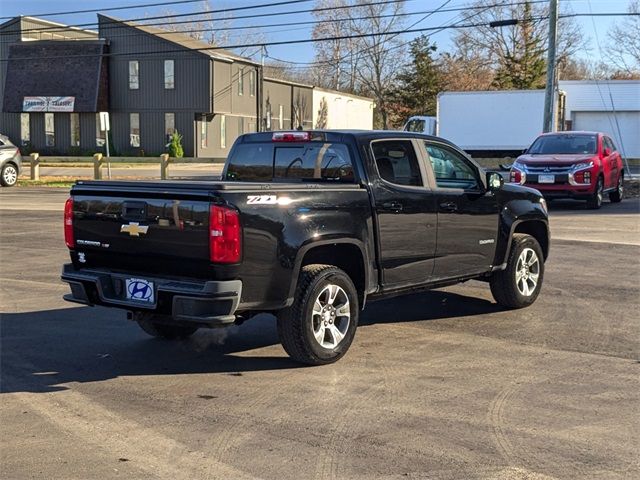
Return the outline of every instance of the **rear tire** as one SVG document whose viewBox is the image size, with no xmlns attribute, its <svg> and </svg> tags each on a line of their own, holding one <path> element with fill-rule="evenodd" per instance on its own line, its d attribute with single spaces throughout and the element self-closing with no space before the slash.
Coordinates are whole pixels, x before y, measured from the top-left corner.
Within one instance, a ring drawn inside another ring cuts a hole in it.
<svg viewBox="0 0 640 480">
<path fill-rule="evenodd" d="M 315 264 L 303 267 L 298 282 L 293 305 L 279 312 L 277 319 L 279 337 L 284 349 L 290 357 L 296 361 L 310 365 L 322 365 L 335 362 L 344 356 L 352 343 L 358 323 L 359 311 L 358 295 L 351 279 L 345 272 L 335 266 Z"/>
<path fill-rule="evenodd" d="M 535 301 L 539 294 L 542 285 L 544 274 L 544 258 L 542 250 L 538 242 L 534 237 L 524 234 L 514 234 L 506 268 L 502 271 L 494 272 L 490 279 L 490 284 L 492 295 L 498 304 L 509 309 L 517 309 L 529 306 Z"/>
<path fill-rule="evenodd" d="M 5 187 L 11 187 L 17 185 L 18 175 L 18 171 L 16 166 L 12 163 L 6 163 L 2 168 L 0 175 L 0 184 Z"/>
<path fill-rule="evenodd" d="M 142 319 L 137 321 L 142 330 L 154 337 L 170 340 L 187 338 L 197 331 L 198 327 L 166 324 L 150 319 Z"/>
<path fill-rule="evenodd" d="M 587 201 L 587 207 L 590 209 L 597 209 L 601 208 L 604 196 L 603 192 L 604 190 L 604 184 L 603 177 L 599 175 L 595 191 Z"/>
<path fill-rule="evenodd" d="M 609 194 L 609 198 L 612 203 L 618 203 L 622 201 L 624 194 L 624 174 L 621 172 L 618 178 L 617 186 L 615 191 L 614 191 Z"/>
</svg>

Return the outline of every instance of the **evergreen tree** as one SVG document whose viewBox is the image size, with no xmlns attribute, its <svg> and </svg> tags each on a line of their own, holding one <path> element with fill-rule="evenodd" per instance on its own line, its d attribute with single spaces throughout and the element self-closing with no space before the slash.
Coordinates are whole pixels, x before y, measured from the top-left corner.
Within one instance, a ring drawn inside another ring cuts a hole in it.
<svg viewBox="0 0 640 480">
<path fill-rule="evenodd" d="M 436 44 L 431 44 L 428 36 L 422 35 L 411 41 L 410 46 L 411 63 L 396 76 L 396 84 L 389 95 L 392 100 L 395 123 L 402 122 L 408 117 L 414 115 L 436 115 L 437 95 L 442 89 L 442 76 L 439 66 L 432 56 L 437 49 Z"/>
</svg>

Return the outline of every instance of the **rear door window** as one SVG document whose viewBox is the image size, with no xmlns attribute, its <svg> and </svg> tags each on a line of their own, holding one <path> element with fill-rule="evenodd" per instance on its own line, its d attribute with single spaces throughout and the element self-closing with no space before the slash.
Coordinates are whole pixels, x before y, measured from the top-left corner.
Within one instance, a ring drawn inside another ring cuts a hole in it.
<svg viewBox="0 0 640 480">
<path fill-rule="evenodd" d="M 422 186 L 424 185 L 413 143 L 409 140 L 387 140 L 372 142 L 371 146 L 379 176 L 384 180 L 392 184 L 408 186 Z"/>
</svg>

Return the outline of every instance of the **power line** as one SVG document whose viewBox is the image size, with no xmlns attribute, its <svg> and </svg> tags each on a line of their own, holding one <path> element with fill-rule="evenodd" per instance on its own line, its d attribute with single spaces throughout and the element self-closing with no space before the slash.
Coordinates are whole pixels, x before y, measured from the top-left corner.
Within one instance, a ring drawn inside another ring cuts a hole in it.
<svg viewBox="0 0 640 480">
<path fill-rule="evenodd" d="M 482 22 L 463 25 L 454 25 L 439 27 L 428 27 L 397 30 L 385 32 L 378 32 L 336 36 L 316 39 L 302 39 L 278 41 L 237 44 L 222 46 L 211 46 L 188 49 L 184 48 L 169 50 L 158 50 L 143 52 L 134 52 L 106 53 L 97 55 L 103 57 L 138 56 L 155 55 L 160 54 L 193 52 L 198 51 L 202 52 L 212 50 L 228 50 L 240 48 L 272 46 L 281 45 L 292 45 L 361 38 L 368 38 L 392 35 L 397 35 L 405 33 L 414 33 L 431 31 L 443 29 L 460 28 L 470 28 L 484 26 L 488 26 L 488 22 Z M 77 55 L 49 56 L 38 57 L 38 59 L 95 57 L 97 54 L 81 54 Z M 548 17 L 533 17 L 527 21 L 537 21 L 546 19 Z M 28 56 L 21 58 L 14 58 L 11 60 L 34 60 Z"/>
<path fill-rule="evenodd" d="M 448 28 L 459 26 L 464 22 L 485 12 L 490 8 L 512 6 L 528 3 L 546 3 L 547 0 L 535 0 L 532 2 L 524 1 L 516 3 L 502 3 L 487 5 L 478 10 L 473 12 L 458 21 L 454 19 L 437 27 L 430 35 L 436 34 Z M 288 67 L 293 68 L 301 69 L 324 64 L 333 64 L 337 62 L 341 62 L 347 59 L 348 55 L 334 61 L 299 62 L 289 61 L 271 57 L 271 59 L 285 63 L 303 65 L 307 65 L 304 67 Z M 411 43 L 412 40 L 411 40 L 389 48 L 388 50 L 392 50 L 401 48 Z M 357 54 L 364 53 L 371 50 L 372 46 L 359 51 Z"/>
<path fill-rule="evenodd" d="M 116 19 L 117 23 L 139 22 L 141 26 L 161 26 L 174 25 L 197 22 L 198 21 L 218 21 L 226 19 L 213 19 L 209 18 L 184 20 L 172 22 L 167 22 L 167 19 L 177 18 L 189 16 L 209 15 L 213 13 L 225 13 L 240 10 L 248 10 L 295 3 L 309 2 L 313 0 L 289 0 L 274 3 L 240 7 L 236 7 L 228 9 L 212 10 L 205 12 L 182 14 L 174 14 L 157 17 L 147 17 L 128 19 Z M 348 9 L 353 8 L 352 4 L 343 6 L 327 7 L 288 11 L 271 12 L 233 17 L 233 20 L 289 15 L 304 13 L 309 13 L 323 11 Z M 53 31 L 64 32 L 71 28 L 94 27 L 100 27 L 99 22 L 42 28 L 26 29 L 20 33 L 40 33 Z M 380 0 L 377 1 L 359 4 L 358 7 L 391 4 L 415 0 Z M 162 18 L 165 21 L 152 23 L 141 23 Z M 10 32 L 0 32 L 0 36 L 11 34 Z M 101 27 L 104 28 L 118 28 L 119 24 L 111 27 Z"/>
<path fill-rule="evenodd" d="M 264 28 L 309 25 L 314 25 L 339 21 L 351 21 L 386 18 L 396 16 L 406 17 L 434 13 L 444 13 L 462 11 L 468 11 L 469 7 L 454 7 L 432 10 L 427 10 L 412 12 L 354 17 L 347 17 L 339 19 L 306 21 L 302 22 L 289 22 L 259 25 L 235 26 L 228 27 L 204 28 L 181 30 L 159 32 L 155 35 L 172 35 L 176 33 L 185 34 L 240 30 L 245 30 L 260 29 Z M 507 5 L 522 5 L 526 3 L 546 3 L 547 0 L 534 0 L 527 2 L 523 1 L 509 4 Z M 110 38 L 115 38 L 136 37 L 139 33 L 127 33 L 129 34 L 116 35 Z M 236 20 L 244 18 L 252 18 L 265 16 L 261 14 L 238 17 L 234 17 L 230 20 Z M 506 5 L 506 4 L 496 3 L 482 8 L 489 8 Z M 162 23 L 168 26 L 181 24 L 177 23 Z M 142 27 L 156 25 L 154 24 L 141 24 Z M 275 33 L 288 30 L 279 30 L 265 33 Z M 281 13 L 276 15 L 290 14 L 295 12 Z M 423 21 L 426 17 L 417 22 Z M 190 23 L 191 21 L 184 23 Z"/>
<path fill-rule="evenodd" d="M 97 9 L 91 9 L 60 12 L 52 12 L 24 15 L 22 16 L 35 17 L 42 17 L 57 16 L 72 15 L 86 13 L 94 13 L 108 11 L 126 10 L 162 6 L 193 3 L 201 2 L 204 0 L 180 0 L 174 1 L 164 2 L 125 6 L 112 7 Z M 0 19 L 10 19 L 15 17 L 9 16 L 3 16 L 5 17 L 0 17 Z"/>
</svg>

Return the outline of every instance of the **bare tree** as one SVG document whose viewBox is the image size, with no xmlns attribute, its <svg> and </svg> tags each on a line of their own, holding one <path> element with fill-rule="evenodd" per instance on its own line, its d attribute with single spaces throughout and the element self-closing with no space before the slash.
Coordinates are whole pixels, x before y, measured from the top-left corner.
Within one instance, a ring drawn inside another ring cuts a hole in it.
<svg viewBox="0 0 640 480">
<path fill-rule="evenodd" d="M 233 18 L 230 12 L 220 13 L 221 12 L 214 13 L 209 0 L 202 0 L 202 14 L 197 17 L 199 18 L 187 23 L 173 23 L 169 20 L 162 28 L 168 31 L 181 33 L 193 39 L 201 41 L 210 45 L 219 46 L 230 45 L 234 43 L 244 43 L 249 34 L 252 43 L 257 43 L 266 42 L 266 37 L 264 32 L 260 31 L 260 27 L 242 29 L 239 34 L 232 34 L 228 28 L 233 23 Z M 236 49 L 235 53 L 242 56 L 255 56 L 259 51 L 254 47 Z M 169 10 L 163 12 L 169 17 L 176 12 Z M 240 38 L 241 42 L 236 41 Z"/>
<path fill-rule="evenodd" d="M 353 33 L 362 35 L 374 32 L 382 35 L 371 37 L 362 37 L 357 44 L 358 53 L 357 76 L 360 91 L 373 97 L 376 103 L 376 112 L 378 117 L 375 121 L 378 127 L 389 129 L 388 106 L 388 94 L 394 83 L 398 67 L 404 63 L 405 48 L 400 37 L 389 32 L 401 30 L 403 25 L 403 18 L 404 2 L 374 5 L 363 0 L 356 0 L 356 7 L 350 10 L 353 18 L 361 18 L 350 22 Z"/>
<path fill-rule="evenodd" d="M 636 76 L 640 74 L 640 0 L 632 0 L 629 4 L 627 12 L 634 15 L 627 16 L 622 22 L 613 26 L 608 35 L 609 41 L 606 47 L 607 56 L 609 60 L 621 74 L 625 73 L 630 76 Z"/>
<path fill-rule="evenodd" d="M 470 50 L 484 58 L 486 63 L 499 74 L 497 78 L 498 88 L 503 86 L 523 88 L 529 84 L 531 89 L 540 85 L 540 72 L 542 72 L 541 80 L 544 84 L 544 65 L 541 66 L 540 60 L 544 61 L 544 53 L 547 47 L 548 15 L 548 5 L 528 3 L 523 5 L 507 4 L 495 6 L 495 0 L 477 0 L 469 6 L 474 13 L 474 22 L 486 25 L 460 30 L 454 38 L 454 45 L 461 50 Z M 585 47 L 583 36 L 579 25 L 570 18 L 564 18 L 559 21 L 558 28 L 557 61 L 562 63 Z M 517 25 L 492 28 L 488 25 L 492 20 L 520 19 Z"/>
</svg>

